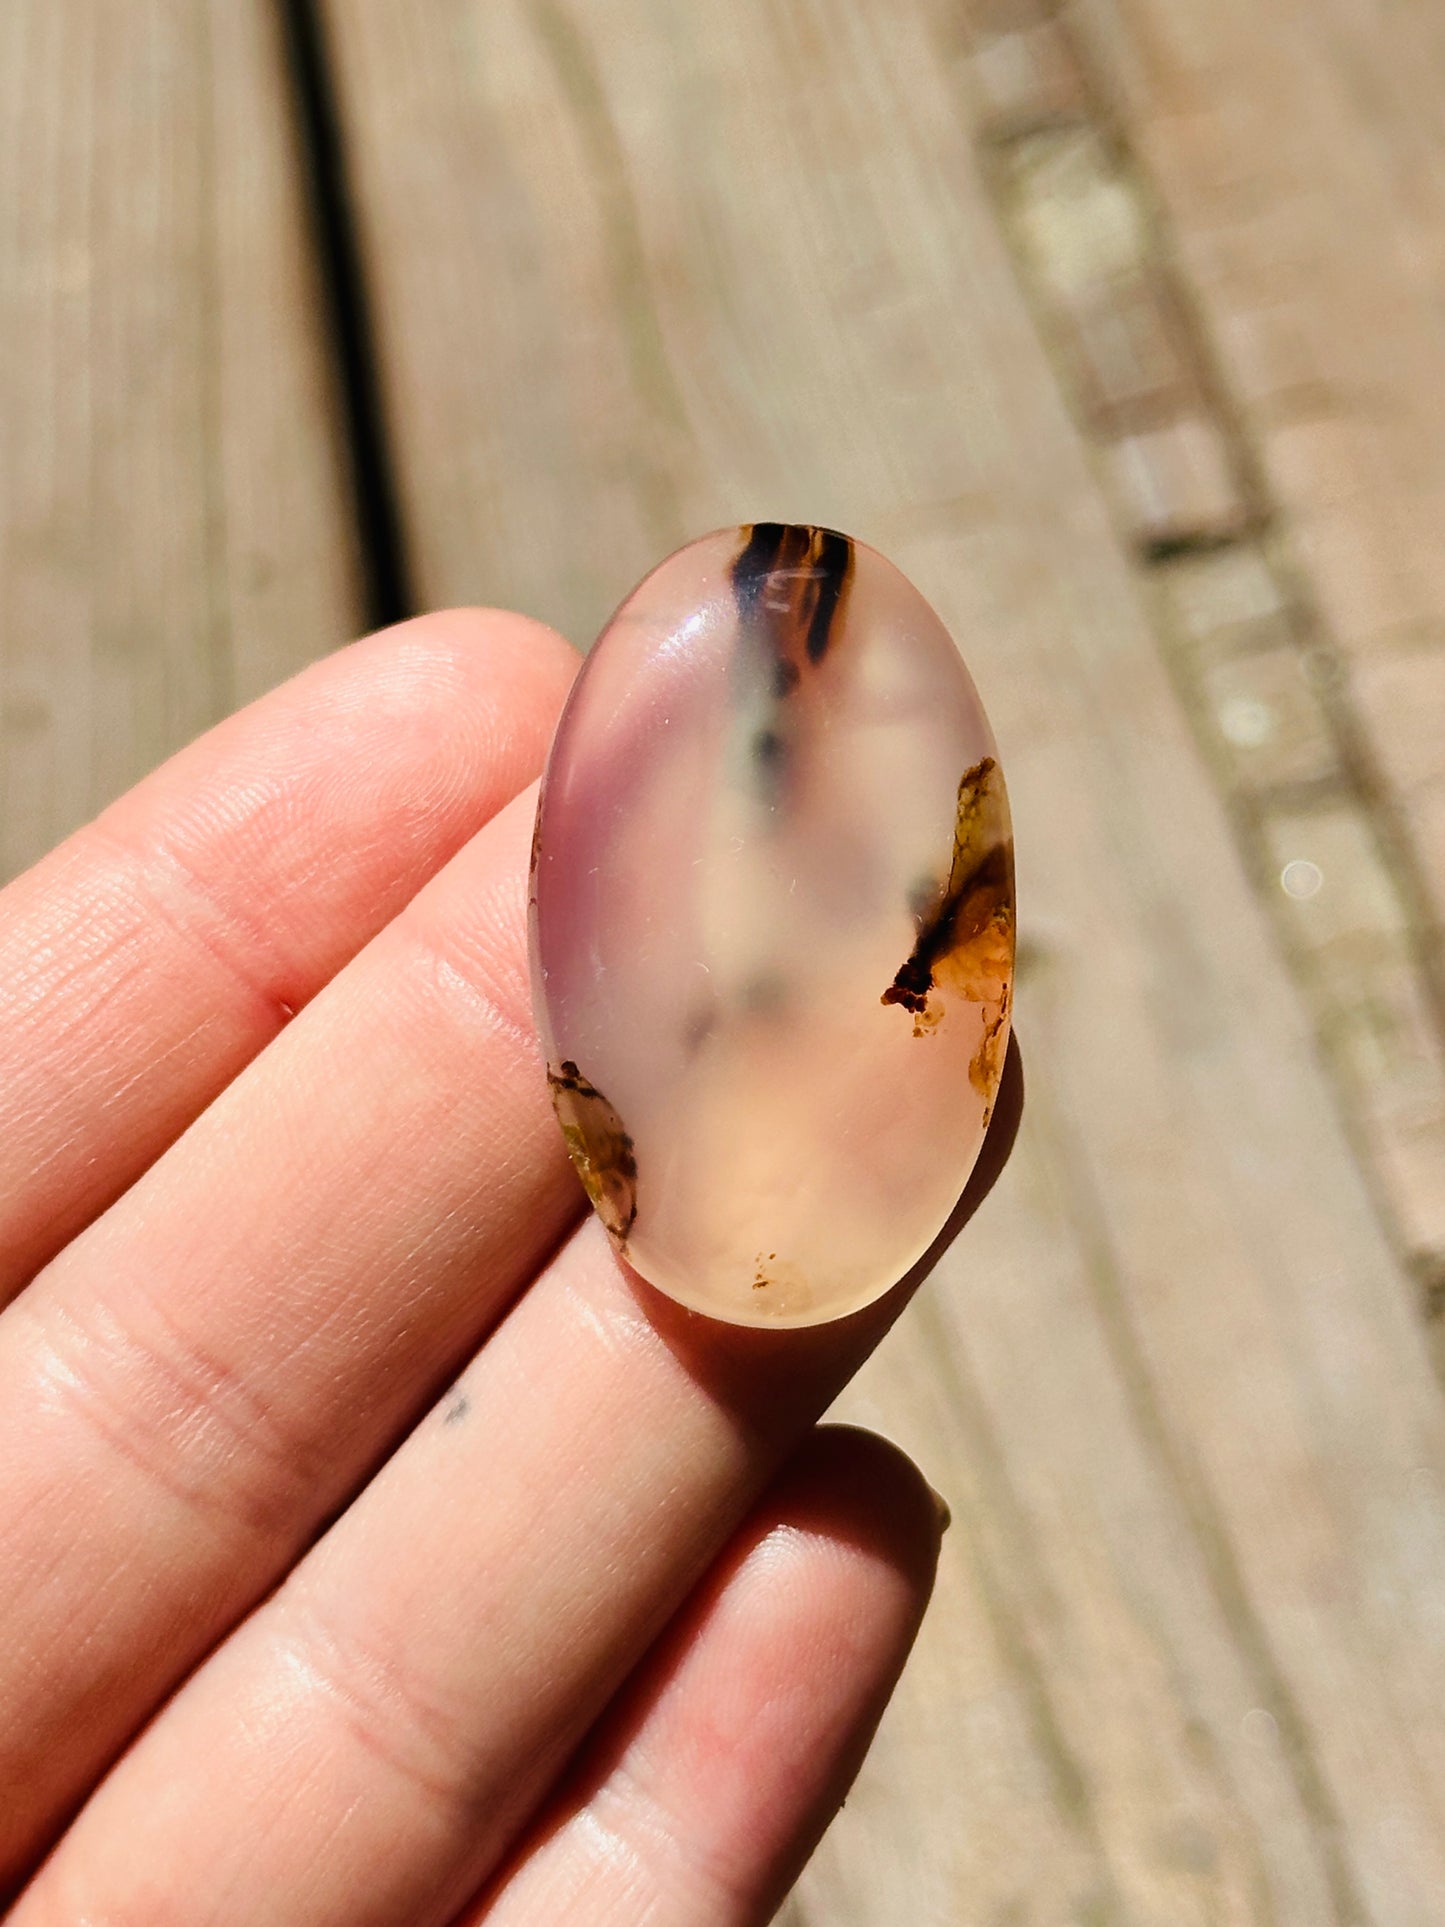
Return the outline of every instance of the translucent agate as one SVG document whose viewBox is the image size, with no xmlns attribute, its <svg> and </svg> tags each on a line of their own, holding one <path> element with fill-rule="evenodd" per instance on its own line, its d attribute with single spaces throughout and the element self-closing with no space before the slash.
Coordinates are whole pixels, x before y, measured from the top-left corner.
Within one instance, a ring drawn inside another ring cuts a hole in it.
<svg viewBox="0 0 1445 1927">
<path fill-rule="evenodd" d="M 877 552 L 827 529 L 763 523 L 710 535 L 669 556 L 624 602 L 586 660 L 557 731 L 540 795 L 531 883 L 535 1005 L 554 1103 L 572 1161 L 619 1252 L 649 1282 L 696 1311 L 739 1324 L 794 1327 L 832 1320 L 877 1299 L 928 1249 L 948 1217 L 975 1160 L 994 1105 L 1008 1034 L 1015 945 L 1011 821 L 996 746 L 978 695 L 950 635 L 917 590 Z"/>
</svg>

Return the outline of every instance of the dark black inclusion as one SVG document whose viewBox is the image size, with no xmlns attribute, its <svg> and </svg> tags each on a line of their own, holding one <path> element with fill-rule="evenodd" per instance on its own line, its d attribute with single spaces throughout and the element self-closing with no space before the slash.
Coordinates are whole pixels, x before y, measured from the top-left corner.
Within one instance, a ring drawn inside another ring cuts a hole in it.
<svg viewBox="0 0 1445 1927">
<path fill-rule="evenodd" d="M 828 647 L 832 628 L 852 566 L 852 544 L 849 538 L 831 530 L 820 531 L 821 551 L 817 563 L 819 573 L 818 596 L 807 636 L 806 647 L 809 659 L 815 663 L 821 660 Z"/>
<path fill-rule="evenodd" d="M 812 526 L 762 522 L 750 525 L 744 545 L 731 567 L 731 579 L 741 615 L 746 619 L 762 614 L 771 628 L 773 612 L 763 606 L 764 593 L 773 574 L 781 570 L 795 571 L 808 568 L 815 585 L 815 597 L 803 644 L 809 661 L 819 663 L 825 654 L 853 565 L 852 539 L 839 532 Z M 778 696 L 790 694 L 797 680 L 796 666 L 787 662 L 778 675 Z"/>
</svg>

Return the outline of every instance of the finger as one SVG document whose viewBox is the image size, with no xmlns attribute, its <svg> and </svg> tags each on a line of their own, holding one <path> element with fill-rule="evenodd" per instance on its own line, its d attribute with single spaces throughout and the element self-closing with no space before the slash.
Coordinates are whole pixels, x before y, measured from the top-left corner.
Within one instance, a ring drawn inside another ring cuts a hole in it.
<svg viewBox="0 0 1445 1927">
<path fill-rule="evenodd" d="M 164 1923 L 152 1870 L 164 1867 L 193 1927 L 230 1927 L 259 1918 L 303 1918 L 309 1926 L 445 1922 L 488 1877 L 585 1732 L 714 1557 L 767 1480 L 899 1312 L 908 1287 L 835 1326 L 780 1332 L 720 1327 L 661 1298 L 618 1264 L 597 1221 L 589 1219 L 516 1306 L 461 1380 L 272 1599 L 243 1624 L 177 1696 L 95 1796 L 14 1918 L 18 1924 L 93 1918 Z M 976 1205 L 1007 1149 L 1021 1087 L 1015 1069 L 999 1096 L 997 1151 L 966 1200 Z"/>
<path fill-rule="evenodd" d="M 0 1304 L 140 1173 L 226 1083 L 470 835 L 535 776 L 576 659 L 561 639 L 539 625 L 501 612 L 455 611 L 410 622 L 323 660 L 190 746 L 0 894 Z"/>
<path fill-rule="evenodd" d="M 843 1800 L 913 1642 L 934 1578 L 942 1516 L 916 1468 L 894 1448 L 867 1434 L 832 1427 L 814 1434 L 768 1493 L 681 1618 L 601 1725 L 492 1894 L 470 1910 L 461 1927 L 541 1927 L 541 1923 L 584 1921 L 591 1927 L 634 1927 L 641 1921 L 686 1922 L 689 1927 L 742 1927 L 769 1920 Z"/>
<path fill-rule="evenodd" d="M 528 792 L 496 817 L 210 1106 L 181 1139 L 0 1316 L 0 1742 L 0 1889 L 180 1675 L 266 1590 L 473 1348 L 498 1310 L 544 1261 L 584 1203 L 558 1134 L 531 1025 L 525 962 L 526 870 L 535 796 Z"/>
</svg>

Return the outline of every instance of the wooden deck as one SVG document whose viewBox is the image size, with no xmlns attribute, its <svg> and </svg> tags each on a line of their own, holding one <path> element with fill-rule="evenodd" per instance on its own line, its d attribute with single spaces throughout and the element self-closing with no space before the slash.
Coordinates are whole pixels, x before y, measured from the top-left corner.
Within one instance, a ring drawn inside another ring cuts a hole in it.
<svg viewBox="0 0 1445 1927">
<path fill-rule="evenodd" d="M 514 603 L 586 642 L 638 574 L 690 533 L 753 516 L 829 521 L 879 545 L 917 579 L 959 636 L 999 728 L 1016 812 L 1024 945 L 1018 1005 L 1029 1101 L 1017 1156 L 977 1224 L 846 1403 L 913 1450 L 955 1512 L 931 1621 L 857 1790 L 785 1914 L 790 1927 L 1439 1927 L 1445 1903 L 1445 1069 L 1445 15 L 1373 0 L 727 0 L 130 0 L 9 0 L 0 13 L 0 864 L 19 868 L 172 747 L 320 650 L 413 604 Z"/>
</svg>

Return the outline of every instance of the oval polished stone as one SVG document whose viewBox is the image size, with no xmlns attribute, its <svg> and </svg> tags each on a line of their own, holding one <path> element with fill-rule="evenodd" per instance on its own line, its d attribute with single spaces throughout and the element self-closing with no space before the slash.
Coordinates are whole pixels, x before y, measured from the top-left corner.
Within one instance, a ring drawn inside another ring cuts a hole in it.
<svg viewBox="0 0 1445 1927">
<path fill-rule="evenodd" d="M 535 1000 L 555 1105 L 572 1160 L 621 1254 L 650 1282 L 693 1309 L 743 1325 L 805 1326 L 847 1314 L 881 1295 L 924 1253 L 946 1221 L 978 1153 L 999 1082 L 1009 1025 L 1014 935 L 1012 842 L 1007 801 L 989 723 L 952 639 L 917 590 L 878 553 L 830 530 L 760 523 L 707 536 L 669 557 L 625 600 L 584 665 L 557 730 L 540 797 L 533 861 L 532 944 Z"/>
</svg>

